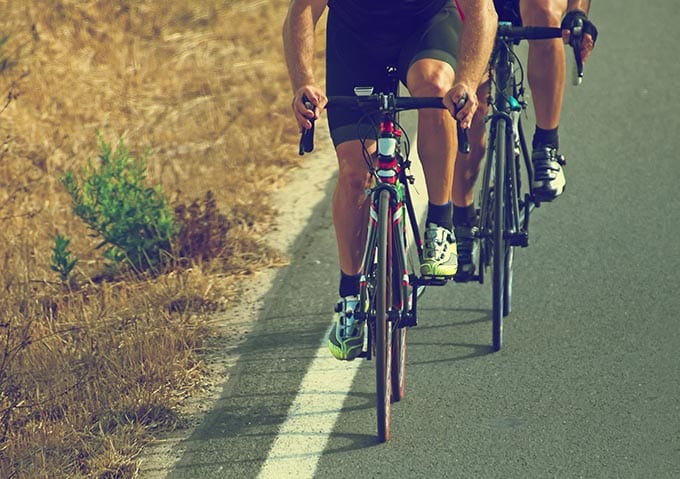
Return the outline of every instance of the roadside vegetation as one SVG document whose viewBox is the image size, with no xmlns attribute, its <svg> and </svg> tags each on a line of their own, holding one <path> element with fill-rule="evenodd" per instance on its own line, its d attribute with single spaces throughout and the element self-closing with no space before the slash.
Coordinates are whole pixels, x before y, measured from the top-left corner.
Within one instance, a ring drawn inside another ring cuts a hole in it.
<svg viewBox="0 0 680 479">
<path fill-rule="evenodd" d="M 210 318 L 238 302 L 239 278 L 285 263 L 285 257 L 265 244 L 264 237 L 276 210 L 267 195 L 285 182 L 296 166 L 297 131 L 289 113 L 290 90 L 281 55 L 280 33 L 287 0 L 192 1 L 10 0 L 0 16 L 0 371 L 0 478 L 135 477 L 140 451 L 156 433 L 183 426 L 182 403 L 202 387 L 208 373 L 202 356 L 206 341 L 223 331 Z"/>
</svg>

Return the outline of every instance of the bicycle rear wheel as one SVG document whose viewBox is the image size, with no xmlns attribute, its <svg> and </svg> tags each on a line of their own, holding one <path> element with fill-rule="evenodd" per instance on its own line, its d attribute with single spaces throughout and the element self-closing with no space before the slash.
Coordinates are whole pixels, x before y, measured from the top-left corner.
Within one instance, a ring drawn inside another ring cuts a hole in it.
<svg viewBox="0 0 680 479">
<path fill-rule="evenodd" d="M 405 393 L 406 365 L 406 337 L 407 327 L 400 328 L 392 324 L 392 342 L 391 346 L 392 350 L 392 402 L 400 401 L 404 397 Z"/>
<path fill-rule="evenodd" d="M 523 228 L 523 215 L 529 214 L 524 211 L 526 204 L 521 204 L 520 200 L 521 188 L 521 159 L 519 150 L 515 148 L 511 150 L 507 150 L 513 154 L 507 158 L 506 170 L 507 174 L 506 178 L 505 223 L 506 232 L 509 236 L 505 242 L 505 259 L 504 288 L 503 315 L 508 317 L 512 308 L 512 295 L 513 265 L 515 248 L 519 245 L 526 245 L 528 240 L 526 232 Z"/>
<path fill-rule="evenodd" d="M 376 377 L 376 402 L 378 437 L 381 443 L 389 440 L 390 432 L 392 392 L 392 323 L 388 317 L 388 307 L 391 303 L 391 296 L 390 278 L 392 273 L 390 257 L 391 253 L 392 233 L 390 213 L 390 193 L 386 190 L 382 190 L 379 195 L 378 204 L 377 233 L 377 249 L 375 310 L 376 314 L 375 323 L 376 336 L 375 341 Z"/>
<path fill-rule="evenodd" d="M 494 351 L 498 351 L 502 348 L 503 340 L 503 322 L 505 303 L 506 284 L 507 276 L 506 271 L 509 247 L 505 237 L 505 169 L 510 145 L 508 132 L 509 128 L 505 118 L 498 118 L 496 122 L 494 150 L 493 154 L 494 160 L 494 181 L 493 210 L 491 232 L 493 245 L 492 250 L 492 343 Z"/>
<path fill-rule="evenodd" d="M 507 316 L 510 314 L 512 306 L 512 291 L 513 269 L 514 251 L 514 247 L 508 245 L 506 246 L 504 279 L 503 302 L 503 317 Z"/>
<path fill-rule="evenodd" d="M 410 244 L 409 239 L 416 235 L 417 229 L 412 223 L 415 219 L 414 211 L 409 209 L 410 197 L 406 188 L 405 203 L 402 207 L 401 221 L 393 221 L 393 244 L 392 305 L 393 317 L 398 319 L 391 324 L 393 329 L 392 350 L 392 402 L 400 401 L 405 396 L 406 366 L 406 355 L 407 321 L 413 321 L 415 317 L 414 307 L 416 300 L 424 290 L 424 286 L 414 288 L 412 282 L 415 276 L 412 272 L 416 271 L 420 264 L 417 244 Z"/>
<path fill-rule="evenodd" d="M 407 327 L 399 327 L 399 322 L 396 318 L 401 319 L 403 314 L 406 314 L 409 308 L 407 302 L 411 301 L 410 294 L 418 294 L 410 288 L 406 288 L 403 284 L 401 275 L 405 271 L 396 258 L 401 254 L 400 248 L 403 243 L 396 241 L 396 234 L 403 234 L 396 225 L 392 235 L 395 240 L 392 242 L 393 246 L 391 285 L 392 297 L 390 303 L 393 320 L 390 322 L 392 330 L 392 340 L 391 344 L 392 352 L 392 365 L 391 369 L 392 389 L 392 402 L 400 401 L 405 395 L 406 369 L 406 339 Z"/>
</svg>

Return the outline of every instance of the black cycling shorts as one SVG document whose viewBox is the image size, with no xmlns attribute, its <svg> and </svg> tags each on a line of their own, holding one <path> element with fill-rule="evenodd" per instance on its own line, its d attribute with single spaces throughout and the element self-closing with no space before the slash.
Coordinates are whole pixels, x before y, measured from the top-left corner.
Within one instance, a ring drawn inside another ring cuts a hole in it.
<svg viewBox="0 0 680 479">
<path fill-rule="evenodd" d="M 460 31 L 462 27 L 461 19 L 453 0 L 451 0 L 430 20 L 405 33 L 401 31 L 391 32 L 358 32 L 333 13 L 333 9 L 329 8 L 327 31 L 326 56 L 326 88 L 328 96 L 339 95 L 354 95 L 354 88 L 358 86 L 373 86 L 375 92 L 387 92 L 391 88 L 386 73 L 388 66 L 396 66 L 401 80 L 404 84 L 409 67 L 418 60 L 425 58 L 437 59 L 450 64 L 455 70 Z M 358 125 L 363 113 L 354 110 L 341 108 L 328 108 L 328 121 L 332 139 L 335 146 L 347 141 L 365 138 L 374 130 L 369 121 Z"/>
</svg>

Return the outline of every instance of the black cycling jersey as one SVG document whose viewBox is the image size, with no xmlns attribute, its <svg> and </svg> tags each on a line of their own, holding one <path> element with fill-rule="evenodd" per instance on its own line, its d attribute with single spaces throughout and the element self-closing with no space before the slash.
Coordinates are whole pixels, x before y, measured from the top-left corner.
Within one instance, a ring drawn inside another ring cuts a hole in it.
<svg viewBox="0 0 680 479">
<path fill-rule="evenodd" d="M 448 0 L 328 0 L 328 5 L 335 15 L 354 27 L 356 32 L 384 31 L 396 28 L 409 31 L 412 25 L 416 25 L 433 17 L 446 4 Z"/>
</svg>

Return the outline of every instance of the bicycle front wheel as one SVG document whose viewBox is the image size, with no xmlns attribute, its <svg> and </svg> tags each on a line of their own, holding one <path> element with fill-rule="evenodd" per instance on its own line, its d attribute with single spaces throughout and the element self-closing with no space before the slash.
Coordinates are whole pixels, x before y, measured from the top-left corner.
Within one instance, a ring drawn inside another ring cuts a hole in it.
<svg viewBox="0 0 680 479">
<path fill-rule="evenodd" d="M 375 323 L 376 339 L 375 337 L 376 390 L 377 394 L 376 401 L 378 437 L 381 443 L 389 440 L 390 432 L 392 392 L 392 324 L 388 316 L 389 312 L 388 307 L 391 303 L 391 263 L 390 259 L 392 233 L 390 213 L 390 193 L 386 190 L 382 190 L 379 195 L 378 202 L 377 233 L 377 249 L 375 310 L 376 314 Z"/>
</svg>

